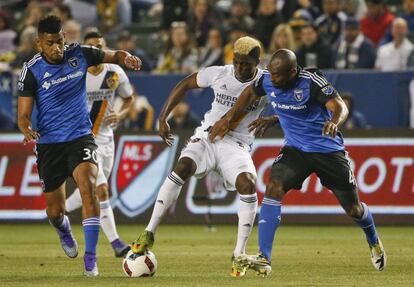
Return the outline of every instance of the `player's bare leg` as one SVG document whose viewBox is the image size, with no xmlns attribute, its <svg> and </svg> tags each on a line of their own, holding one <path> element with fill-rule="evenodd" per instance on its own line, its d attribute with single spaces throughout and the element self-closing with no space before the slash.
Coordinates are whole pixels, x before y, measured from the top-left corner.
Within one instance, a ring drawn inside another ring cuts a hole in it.
<svg viewBox="0 0 414 287">
<path fill-rule="evenodd" d="M 73 258 L 77 257 L 78 253 L 78 245 L 72 233 L 70 223 L 68 217 L 64 215 L 65 213 L 65 181 L 60 187 L 53 191 L 49 192 L 44 192 L 45 196 L 47 207 L 46 211 L 51 225 L 55 227 L 60 239 L 61 245 L 65 253 L 68 257 Z"/>
<path fill-rule="evenodd" d="M 89 162 L 83 162 L 76 167 L 73 172 L 73 177 L 80 191 L 83 207 L 82 211 L 83 219 L 82 224 L 83 224 L 85 240 L 85 251 L 84 260 L 85 268 L 84 275 L 89 276 L 96 276 L 99 274 L 97 266 L 96 248 L 99 236 L 100 222 L 99 217 L 100 213 L 98 200 L 95 192 L 96 186 L 96 180 L 98 169 L 96 165 Z"/>
<path fill-rule="evenodd" d="M 150 221 L 145 230 L 132 245 L 132 251 L 135 253 L 144 253 L 147 248 L 151 248 L 154 242 L 154 235 L 158 226 L 166 212 L 177 199 L 183 185 L 196 171 L 197 167 L 194 161 L 187 157 L 183 157 L 178 162 L 173 171 L 165 180 L 158 194 Z"/>
<path fill-rule="evenodd" d="M 387 259 L 386 253 L 377 233 L 373 217 L 368 207 L 365 203 L 359 201 L 357 189 L 348 191 L 333 190 L 335 195 L 347 214 L 349 216 L 361 227 L 365 234 L 371 253 L 371 260 L 373 265 L 377 270 L 382 271 L 386 267 Z"/>
<path fill-rule="evenodd" d="M 104 183 L 96 187 L 96 190 L 100 204 L 100 220 L 101 226 L 113 249 L 116 257 L 121 257 L 125 256 L 130 249 L 130 246 L 124 243 L 120 238 L 117 232 L 113 211 L 111 206 L 109 200 L 108 184 Z"/>
<path fill-rule="evenodd" d="M 243 259 L 247 242 L 252 230 L 257 210 L 256 179 L 255 175 L 245 172 L 238 175 L 236 181 L 236 188 L 240 195 L 240 199 L 238 211 L 238 219 L 239 217 L 237 241 L 233 254 L 232 263 L 231 276 L 236 277 L 244 276 L 248 266 Z"/>
</svg>

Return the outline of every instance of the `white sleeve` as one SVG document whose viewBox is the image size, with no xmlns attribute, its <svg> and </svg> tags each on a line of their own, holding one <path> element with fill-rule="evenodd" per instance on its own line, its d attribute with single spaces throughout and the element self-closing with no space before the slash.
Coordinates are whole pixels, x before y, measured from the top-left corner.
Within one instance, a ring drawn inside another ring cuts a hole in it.
<svg viewBox="0 0 414 287">
<path fill-rule="evenodd" d="M 222 67 L 218 66 L 210 66 L 212 67 L 207 67 L 199 70 L 197 74 L 196 81 L 197 79 L 197 85 L 202 88 L 204 88 L 212 86 L 212 85 L 222 69 Z"/>
<path fill-rule="evenodd" d="M 117 69 L 117 72 L 119 76 L 119 85 L 117 89 L 117 94 L 123 98 L 127 98 L 131 96 L 133 93 L 133 89 L 127 76 L 123 69 L 119 67 L 119 69 Z"/>
<path fill-rule="evenodd" d="M 382 70 L 383 68 L 383 57 L 384 59 L 383 54 L 383 47 L 380 47 L 377 52 L 377 55 L 375 63 L 375 68 Z"/>
</svg>

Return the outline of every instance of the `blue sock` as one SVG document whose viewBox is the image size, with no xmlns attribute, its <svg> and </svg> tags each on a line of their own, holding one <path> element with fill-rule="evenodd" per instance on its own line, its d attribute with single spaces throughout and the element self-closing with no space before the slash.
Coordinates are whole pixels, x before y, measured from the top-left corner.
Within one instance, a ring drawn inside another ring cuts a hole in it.
<svg viewBox="0 0 414 287">
<path fill-rule="evenodd" d="M 271 260 L 271 255 L 275 234 L 281 220 L 281 203 L 277 200 L 265 197 L 262 202 L 259 219 L 258 225 L 259 241 L 259 251 L 263 253 L 270 263 Z"/>
<path fill-rule="evenodd" d="M 100 228 L 100 221 L 99 217 L 90 217 L 83 220 L 82 223 L 84 231 L 85 243 L 85 253 L 96 254 L 96 248 L 98 241 L 99 234 Z"/>
<path fill-rule="evenodd" d="M 369 245 L 373 245 L 378 243 L 378 236 L 376 230 L 374 221 L 371 213 L 368 207 L 365 203 L 361 202 L 361 204 L 364 210 L 363 212 L 363 216 L 359 219 L 354 218 L 354 221 L 359 225 L 360 225 L 364 232 L 366 236 L 367 241 Z"/>
<path fill-rule="evenodd" d="M 71 230 L 71 228 L 69 220 L 67 216 L 65 214 L 64 216 L 57 220 L 49 219 L 50 224 L 56 228 L 58 230 L 63 233 L 69 233 Z"/>
</svg>

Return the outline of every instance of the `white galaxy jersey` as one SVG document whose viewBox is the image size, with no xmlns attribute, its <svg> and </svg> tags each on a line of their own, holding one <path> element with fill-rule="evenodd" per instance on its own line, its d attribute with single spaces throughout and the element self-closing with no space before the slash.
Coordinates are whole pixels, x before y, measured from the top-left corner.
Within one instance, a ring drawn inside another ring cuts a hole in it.
<svg viewBox="0 0 414 287">
<path fill-rule="evenodd" d="M 103 69 L 99 74 L 95 75 L 89 72 L 87 74 L 86 81 L 86 85 L 89 109 L 90 111 L 90 116 L 93 126 L 93 132 L 95 136 L 113 136 L 113 131 L 111 126 L 106 124 L 104 119 L 109 113 L 111 109 L 114 109 L 115 96 L 116 94 L 124 98 L 128 98 L 134 93 L 129 80 L 121 67 L 115 64 L 103 64 Z"/>
<path fill-rule="evenodd" d="M 224 66 L 214 66 L 205 68 L 200 70 L 197 75 L 197 83 L 199 87 L 209 87 L 213 89 L 214 93 L 214 100 L 210 110 L 204 115 L 204 119 L 201 124 L 201 130 L 207 130 L 225 115 L 233 106 L 243 90 L 257 79 L 261 77 L 263 72 L 260 68 L 258 70 L 255 78 L 248 82 L 242 83 L 235 77 L 233 65 L 226 65 Z M 237 126 L 237 127 L 228 133 L 230 136 L 240 140 L 250 145 L 254 139 L 254 133 L 249 133 L 248 126 L 251 122 L 258 118 L 265 107 L 267 103 L 266 97 L 260 97 L 253 105 L 248 108 L 249 112 L 245 115 Z"/>
</svg>

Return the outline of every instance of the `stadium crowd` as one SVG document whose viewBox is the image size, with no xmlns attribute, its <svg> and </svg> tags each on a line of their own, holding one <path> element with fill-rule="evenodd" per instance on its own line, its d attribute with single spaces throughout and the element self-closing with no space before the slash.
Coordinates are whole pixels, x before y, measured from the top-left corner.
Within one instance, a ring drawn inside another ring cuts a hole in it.
<svg viewBox="0 0 414 287">
<path fill-rule="evenodd" d="M 104 35 L 110 48 L 126 50 L 142 59 L 143 63 L 142 72 L 159 74 L 180 73 L 190 73 L 207 66 L 228 64 L 232 63 L 233 57 L 232 47 L 235 40 L 247 34 L 256 38 L 262 43 L 262 57 L 261 66 L 265 67 L 271 54 L 279 48 L 287 48 L 296 52 L 299 65 L 324 69 L 374 69 L 378 71 L 399 71 L 414 68 L 414 0 L 232 0 L 51 0 L 36 0 L 31 1 L 5 0 L 0 3 L 0 71 L 16 71 L 37 52 L 36 41 L 36 28 L 38 22 L 44 15 L 54 13 L 63 19 L 67 43 L 82 42 L 82 37 L 86 32 L 97 29 Z M 151 114 L 150 107 L 144 107 L 146 114 Z M 131 118 L 137 117 L 137 112 L 131 112 Z M 141 127 L 152 126 L 144 122 Z M 136 110 L 143 108 L 137 104 Z"/>
</svg>

